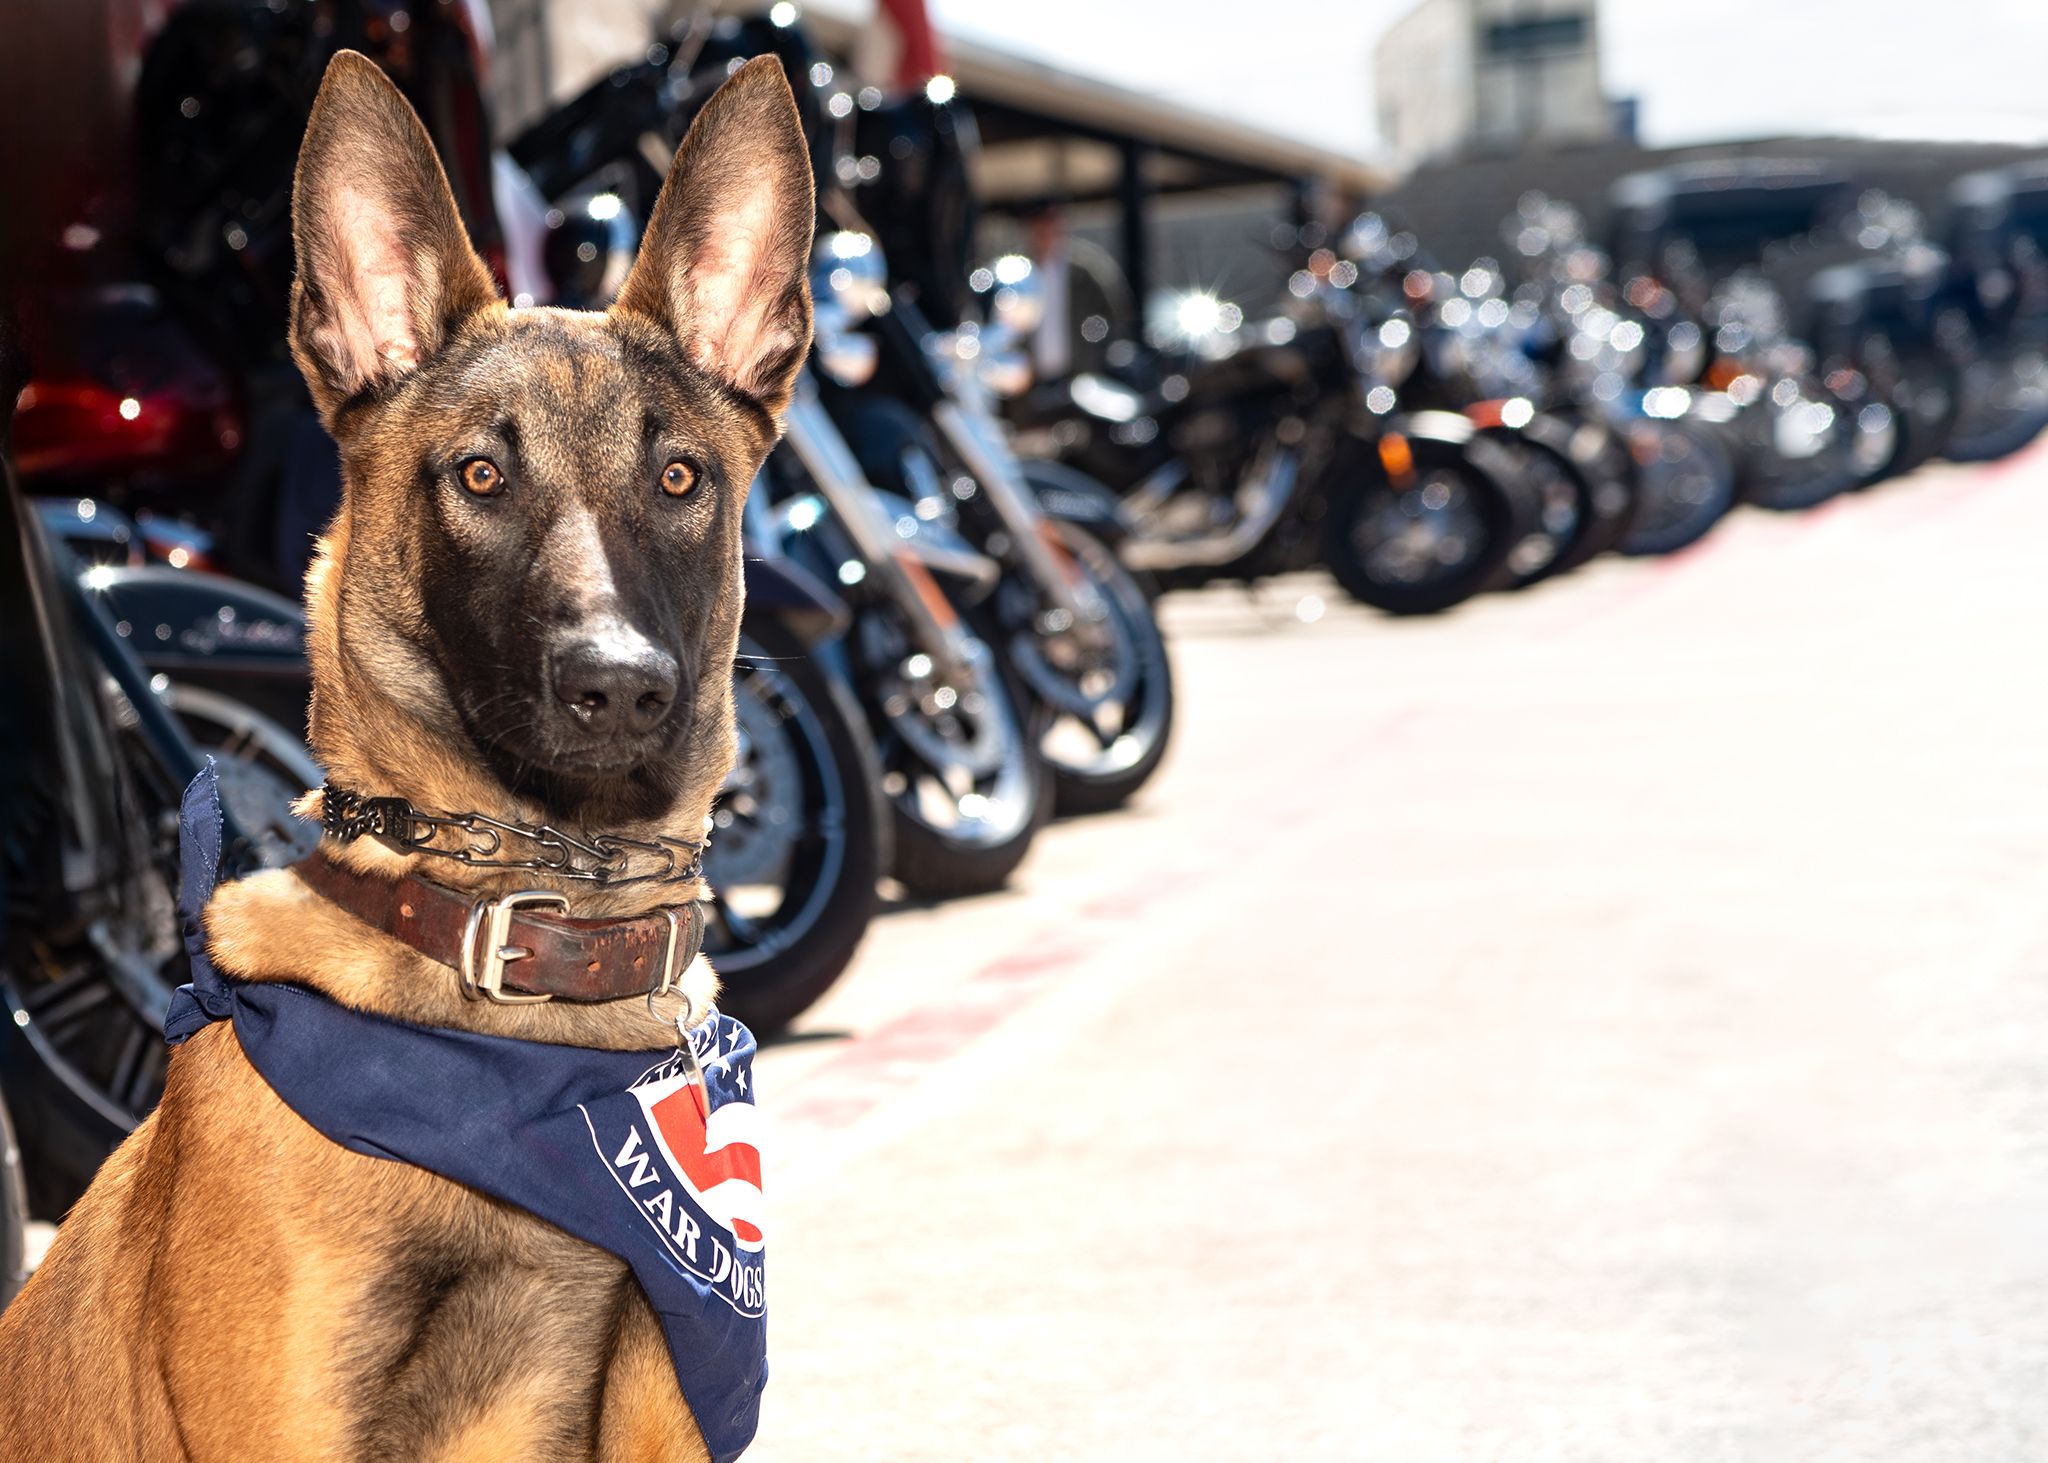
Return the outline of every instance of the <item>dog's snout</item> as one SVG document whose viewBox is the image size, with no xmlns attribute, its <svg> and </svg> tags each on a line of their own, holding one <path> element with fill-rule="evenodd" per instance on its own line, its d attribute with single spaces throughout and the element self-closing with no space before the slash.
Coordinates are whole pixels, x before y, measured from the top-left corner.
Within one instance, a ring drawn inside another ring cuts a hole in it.
<svg viewBox="0 0 2048 1463">
<path fill-rule="evenodd" d="M 616 735 L 648 732 L 660 724 L 672 709 L 678 692 L 679 669 L 675 658 L 639 635 L 606 634 L 575 637 L 559 647 L 550 659 L 553 695 L 568 717 L 591 735 Z"/>
</svg>

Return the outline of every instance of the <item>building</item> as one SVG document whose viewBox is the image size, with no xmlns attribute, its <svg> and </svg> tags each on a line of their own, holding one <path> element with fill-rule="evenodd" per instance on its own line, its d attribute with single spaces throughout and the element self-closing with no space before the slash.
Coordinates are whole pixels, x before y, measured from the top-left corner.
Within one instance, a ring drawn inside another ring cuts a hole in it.
<svg viewBox="0 0 2048 1463">
<path fill-rule="evenodd" d="M 1535 143 L 1593 141 L 1616 136 L 1619 111 L 1603 94 L 1599 73 L 1598 24 L 1594 0 L 1424 0 L 1391 27 L 1374 51 L 1378 126 L 1397 166 L 1409 168 L 1454 155 L 1521 149 Z"/>
</svg>

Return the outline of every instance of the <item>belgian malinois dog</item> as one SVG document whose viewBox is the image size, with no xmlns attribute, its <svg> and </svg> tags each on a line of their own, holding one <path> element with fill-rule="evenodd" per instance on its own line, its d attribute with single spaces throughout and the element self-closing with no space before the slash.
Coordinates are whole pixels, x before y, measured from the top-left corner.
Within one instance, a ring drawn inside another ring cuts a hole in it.
<svg viewBox="0 0 2048 1463">
<path fill-rule="evenodd" d="M 345 498 L 309 574 L 312 744 L 334 787 L 521 823 L 697 839 L 736 751 L 730 675 L 740 622 L 742 498 L 774 440 L 810 341 L 811 167 L 791 94 L 774 60 L 748 63 L 709 102 L 677 154 L 618 302 L 605 313 L 507 308 L 467 237 L 427 134 L 401 95 L 366 58 L 343 52 L 327 70 L 296 167 L 291 347 L 344 460 Z M 0 1324 L 0 1457 L 31 1460 L 678 1459 L 706 1457 L 657 1320 L 624 1263 L 514 1207 L 416 1167 L 339 1147 L 286 1107 L 246 1057 L 232 1024 L 216 1021 L 175 1050 L 160 1106 L 111 1157 Z M 439 961 L 280 868 L 220 887 L 203 916 L 213 963 L 236 981 L 298 983 L 359 1011 L 545 1043 L 628 1052 L 660 1045 L 654 1026 L 713 1000 L 715 976 L 696 959 L 661 996 L 516 1005 L 481 999 Z M 578 920 L 630 922 L 702 897 L 698 885 L 609 886 L 425 860 L 374 838 L 327 839 L 324 857 L 365 887 L 423 876 L 473 902 L 532 885 L 557 891 Z"/>
</svg>

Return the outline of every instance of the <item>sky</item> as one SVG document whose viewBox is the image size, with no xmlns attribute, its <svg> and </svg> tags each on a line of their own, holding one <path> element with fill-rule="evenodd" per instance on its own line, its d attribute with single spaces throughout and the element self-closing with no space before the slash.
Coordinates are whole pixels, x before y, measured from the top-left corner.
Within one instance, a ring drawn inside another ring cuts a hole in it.
<svg viewBox="0 0 2048 1463">
<path fill-rule="evenodd" d="M 1604 85 L 1609 95 L 1640 98 L 1640 134 L 1651 146 L 1797 133 L 2048 142 L 2048 0 L 1599 0 Z M 1379 149 L 1371 92 L 1373 42 L 1415 0 L 926 0 L 938 27 L 1072 70 L 1368 158 Z M 870 10 L 869 0 L 825 0 L 826 7 L 842 13 Z"/>
</svg>

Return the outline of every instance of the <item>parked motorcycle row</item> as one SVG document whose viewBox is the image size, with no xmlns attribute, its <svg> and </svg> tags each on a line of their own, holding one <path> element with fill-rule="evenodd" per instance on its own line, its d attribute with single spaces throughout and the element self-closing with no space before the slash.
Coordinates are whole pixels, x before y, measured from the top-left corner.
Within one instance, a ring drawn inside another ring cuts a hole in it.
<svg viewBox="0 0 2048 1463">
<path fill-rule="evenodd" d="M 1021 449 L 1055 455 L 1116 489 L 1133 524 L 1124 558 L 1174 585 L 1323 565 L 1358 600 L 1396 614 L 1440 611 L 1486 590 L 1524 588 L 1604 553 L 1667 554 L 1698 541 L 1737 503 L 1796 510 L 1901 474 L 1937 456 L 1976 461 L 2016 451 L 2047 424 L 2048 173 L 2025 167 L 1958 183 L 1948 244 L 1936 246 L 1914 209 L 1813 163 L 1731 162 L 1689 165 L 1623 179 L 1614 189 L 1612 247 L 1596 246 L 1573 207 L 1532 193 L 1504 223 L 1502 256 L 1447 270 L 1398 224 L 1368 212 L 1335 237 L 1315 226 L 1282 232 L 1296 267 L 1283 305 L 1260 319 L 1199 291 L 1160 301 L 1147 343 L 1112 345 L 1099 368 L 1034 389 L 1016 411 Z"/>
<path fill-rule="evenodd" d="M 412 8 L 359 0 L 320 6 L 221 3 L 175 7 L 139 68 L 131 239 L 72 241 L 80 268 L 41 302 L 34 359 L 0 335 L 0 438 L 12 452 L 0 573 L 16 697 L 4 717 L 0 1073 L 32 1204 L 54 1217 L 162 1092 L 164 1010 L 185 972 L 175 908 L 178 793 L 210 755 L 221 767 L 230 873 L 290 862 L 316 837 L 289 805 L 323 778 L 304 744 L 307 675 L 298 588 L 314 534 L 339 500 L 339 468 L 283 350 L 292 156 L 327 58 L 350 46 L 384 64 L 430 126 L 469 228 L 518 305 L 603 306 L 624 276 L 672 152 L 719 81 L 750 55 L 782 60 L 810 138 L 821 211 L 813 267 L 817 341 L 779 445 L 748 496 L 747 603 L 735 683 L 741 755 L 714 814 L 709 948 L 735 1015 L 772 1032 L 817 1000 L 852 961 L 887 878 L 914 896 L 949 897 L 1001 887 L 1050 815 L 1115 809 L 1159 768 L 1175 719 L 1172 671 L 1153 608 L 1161 589 L 1323 565 L 1357 600 L 1395 614 L 1421 614 L 1565 572 L 1603 552 L 1666 553 L 1699 539 L 1737 502 L 1801 508 L 1929 460 L 2010 452 L 2048 423 L 2048 181 L 2017 175 L 1965 180 L 1953 238 L 1938 248 L 1906 208 L 1830 178 L 1666 173 L 1622 185 L 1613 248 L 1596 248 L 1568 206 L 1531 196 L 1507 222 L 1502 258 L 1443 270 L 1407 230 L 1368 212 L 1340 231 L 1294 226 L 1274 241 L 1294 266 L 1283 303 L 1259 317 L 1201 291 L 1165 296 L 1067 377 L 1034 381 L 1028 345 L 1046 323 L 1039 270 L 1023 255 L 976 256 L 970 112 L 935 90 L 894 97 L 848 85 L 788 15 L 683 25 L 494 152 L 479 82 L 488 32 L 470 2 Z"/>
</svg>

